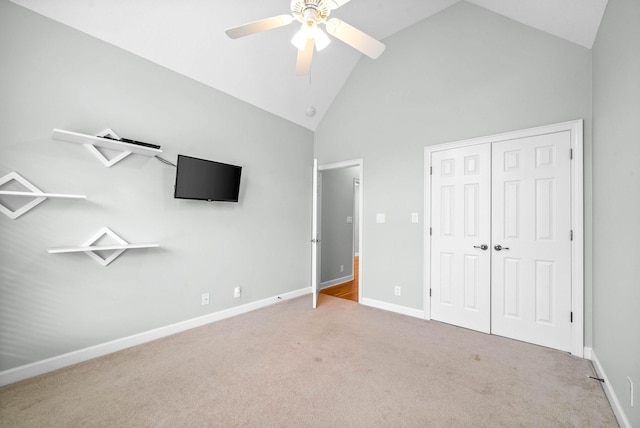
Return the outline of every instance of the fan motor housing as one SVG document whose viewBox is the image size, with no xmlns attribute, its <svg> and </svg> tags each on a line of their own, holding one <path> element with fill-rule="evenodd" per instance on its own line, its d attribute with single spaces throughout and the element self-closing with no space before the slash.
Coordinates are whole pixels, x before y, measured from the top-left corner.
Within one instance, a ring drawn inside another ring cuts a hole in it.
<svg viewBox="0 0 640 428">
<path fill-rule="evenodd" d="M 312 20 L 318 23 L 326 22 L 331 10 L 326 4 L 325 0 L 291 0 L 291 11 L 294 18 L 303 23 Z"/>
</svg>

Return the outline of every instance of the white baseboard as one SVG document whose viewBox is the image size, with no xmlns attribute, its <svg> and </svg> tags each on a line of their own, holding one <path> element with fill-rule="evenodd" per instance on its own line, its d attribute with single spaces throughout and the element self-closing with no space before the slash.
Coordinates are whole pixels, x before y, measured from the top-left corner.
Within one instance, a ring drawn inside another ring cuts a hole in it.
<svg viewBox="0 0 640 428">
<path fill-rule="evenodd" d="M 354 275 L 351 275 L 320 283 L 320 290 L 334 286 L 340 284 L 351 281 L 354 279 Z"/>
<path fill-rule="evenodd" d="M 592 360 L 592 352 L 593 352 L 592 348 L 588 347 L 584 347 L 583 358 L 585 359 Z"/>
<path fill-rule="evenodd" d="M 600 378 L 604 379 L 603 388 L 607 397 L 608 398 L 613 410 L 619 424 L 623 428 L 631 428 L 632 426 L 624 411 L 616 394 L 612 387 L 610 382 L 607 376 L 594 351 L 591 349 L 591 360 L 597 374 Z"/>
<path fill-rule="evenodd" d="M 311 286 L 301 289 L 242 305 L 170 325 L 79 350 L 0 372 L 0 387 L 16 382 L 102 356 L 155 340 L 198 327 L 248 312 L 311 293 Z"/>
<path fill-rule="evenodd" d="M 376 300 L 362 297 L 360 301 L 360 304 L 401 314 L 422 319 L 426 318 L 425 317 L 425 312 L 422 310 L 415 309 Z"/>
</svg>

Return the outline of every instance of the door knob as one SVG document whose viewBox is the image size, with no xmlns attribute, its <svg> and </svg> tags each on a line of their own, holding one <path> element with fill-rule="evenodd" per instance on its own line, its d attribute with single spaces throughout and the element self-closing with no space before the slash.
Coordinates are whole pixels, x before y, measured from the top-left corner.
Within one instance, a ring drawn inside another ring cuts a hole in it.
<svg viewBox="0 0 640 428">
<path fill-rule="evenodd" d="M 482 250 L 486 250 L 488 249 L 488 245 L 484 244 L 483 244 L 479 246 L 474 246 L 474 248 L 478 248 Z"/>
<path fill-rule="evenodd" d="M 497 251 L 505 250 L 509 250 L 509 248 L 507 247 L 502 247 L 502 246 L 498 244 L 499 245 L 495 245 L 494 248 Z"/>
</svg>

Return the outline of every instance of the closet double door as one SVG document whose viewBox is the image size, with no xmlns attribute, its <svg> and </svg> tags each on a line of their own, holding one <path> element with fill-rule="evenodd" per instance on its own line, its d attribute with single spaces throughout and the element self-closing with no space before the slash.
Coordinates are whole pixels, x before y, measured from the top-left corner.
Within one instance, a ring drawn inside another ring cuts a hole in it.
<svg viewBox="0 0 640 428">
<path fill-rule="evenodd" d="M 431 319 L 479 331 L 503 336 L 566 351 L 571 349 L 571 182 L 570 135 L 567 131 L 491 143 L 487 143 L 431 152 L 431 236 L 430 267 Z"/>
</svg>

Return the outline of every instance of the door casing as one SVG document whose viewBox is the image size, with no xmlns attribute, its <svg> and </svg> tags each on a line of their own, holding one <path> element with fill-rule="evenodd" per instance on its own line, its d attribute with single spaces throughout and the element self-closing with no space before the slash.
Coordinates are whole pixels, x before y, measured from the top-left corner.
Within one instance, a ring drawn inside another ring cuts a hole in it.
<svg viewBox="0 0 640 428">
<path fill-rule="evenodd" d="M 431 222 L 431 185 L 430 162 L 432 152 L 469 146 L 479 144 L 492 143 L 565 131 L 570 132 L 572 154 L 571 171 L 571 228 L 573 232 L 571 264 L 571 301 L 573 320 L 571 327 L 571 354 L 584 358 L 584 199 L 583 192 L 584 188 L 583 147 L 583 119 L 566 122 L 459 141 L 432 146 L 425 147 L 424 152 L 425 175 L 424 180 L 425 200 L 424 215 L 425 219 L 424 244 L 424 270 L 423 274 L 425 319 L 431 319 L 431 300 L 429 291 L 431 287 L 431 244 L 430 232 Z"/>
<path fill-rule="evenodd" d="M 359 167 L 359 193 L 358 204 L 360 220 L 358 222 L 358 236 L 359 258 L 358 299 L 358 303 L 362 303 L 363 289 L 363 248 L 362 244 L 363 234 L 363 223 L 362 219 L 363 211 L 364 187 L 364 177 L 363 158 L 319 165 L 317 167 L 317 173 L 319 177 L 323 171 L 355 167 Z M 317 223 L 312 226 L 312 232 L 315 231 L 319 234 L 321 240 L 320 216 L 315 214 L 314 219 Z M 317 297 L 317 293 L 313 300 L 313 307 L 316 308 Z M 318 210 L 321 205 L 316 201 L 313 206 Z M 320 265 L 316 266 L 316 275 L 319 275 Z M 318 198 L 318 195 L 313 196 Z"/>
</svg>

